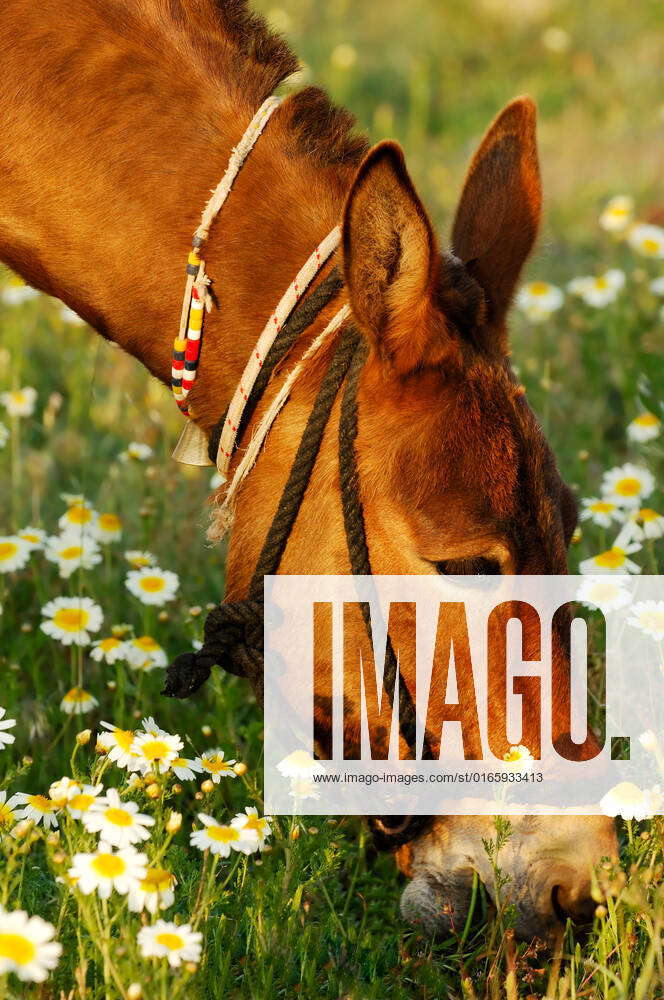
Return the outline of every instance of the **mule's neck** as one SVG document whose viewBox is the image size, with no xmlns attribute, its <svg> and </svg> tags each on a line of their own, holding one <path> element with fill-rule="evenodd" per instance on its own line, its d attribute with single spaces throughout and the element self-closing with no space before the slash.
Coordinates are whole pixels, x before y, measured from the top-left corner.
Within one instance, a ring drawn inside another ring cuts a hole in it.
<svg viewBox="0 0 664 1000">
<path fill-rule="evenodd" d="M 191 237 L 210 192 L 224 172 L 231 149 L 238 142 L 257 107 L 257 101 L 239 97 L 191 70 L 183 56 L 181 65 L 148 50 L 132 51 L 125 36 L 109 31 L 101 18 L 94 47 L 73 24 L 51 36 L 48 53 L 42 52 L 34 17 L 2 56 L 5 78 L 22 80 L 13 100 L 0 105 L 0 161 L 6 182 L 0 190 L 0 257 L 32 284 L 62 299 L 98 330 L 141 360 L 152 373 L 167 383 L 184 285 L 184 266 Z M 287 142 L 288 100 L 276 112 L 237 179 L 203 252 L 217 305 L 206 318 L 202 360 L 192 405 L 200 423 L 207 430 L 223 411 L 260 330 L 277 301 L 315 245 L 337 223 L 350 168 L 315 166 Z"/>
</svg>

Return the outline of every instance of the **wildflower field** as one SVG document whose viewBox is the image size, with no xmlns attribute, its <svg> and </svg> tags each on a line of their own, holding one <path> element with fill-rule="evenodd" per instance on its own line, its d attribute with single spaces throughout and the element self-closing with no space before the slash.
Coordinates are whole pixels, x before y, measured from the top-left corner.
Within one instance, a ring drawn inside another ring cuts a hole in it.
<svg viewBox="0 0 664 1000">
<path fill-rule="evenodd" d="M 470 921 L 433 941 L 397 915 L 401 885 L 391 857 L 375 854 L 366 828 L 358 819 L 265 817 L 261 795 L 261 714 L 245 681 L 218 673 L 187 703 L 161 697 L 165 664 L 200 641 L 207 607 L 224 595 L 224 551 L 204 542 L 212 470 L 179 467 L 169 458 L 181 425 L 170 396 L 129 358 L 85 327 L 74 313 L 3 272 L 0 281 L 0 998 L 164 1000 L 249 997 L 351 1000 L 548 997 L 653 1000 L 664 996 L 664 819 L 646 819 L 651 801 L 619 801 L 621 865 L 600 867 L 594 879 L 595 918 L 583 937 L 567 926 L 553 946 L 515 941 L 509 904 L 492 911 L 480 887 Z M 327 86 L 377 139 L 390 134 L 403 141 L 415 180 L 445 233 L 468 154 L 491 115 L 516 92 L 529 91 L 539 101 L 547 220 L 542 246 L 531 263 L 513 310 L 513 362 L 579 503 L 580 520 L 570 553 L 570 570 L 588 577 L 579 599 L 615 608 L 624 600 L 624 583 L 612 577 L 664 571 L 664 190 L 661 173 L 664 97 L 657 87 L 664 13 L 656 2 L 578 4 L 543 0 L 383 3 L 378 24 L 375 4 L 290 0 L 268 14 L 305 60 L 300 76 Z M 634 605 L 629 623 L 664 645 L 664 601 Z M 496 868 L 509 823 L 496 829 Z"/>
</svg>

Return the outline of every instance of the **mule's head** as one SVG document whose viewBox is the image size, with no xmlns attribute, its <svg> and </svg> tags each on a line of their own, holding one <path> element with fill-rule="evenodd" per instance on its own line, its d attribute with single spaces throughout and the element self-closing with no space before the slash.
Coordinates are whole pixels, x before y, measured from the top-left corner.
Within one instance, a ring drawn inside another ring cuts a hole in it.
<svg viewBox="0 0 664 1000">
<path fill-rule="evenodd" d="M 372 567 L 375 573 L 445 573 L 564 574 L 567 570 L 566 552 L 575 524 L 575 504 L 523 392 L 509 366 L 505 317 L 523 265 L 537 236 L 541 199 L 535 132 L 535 109 L 530 99 L 513 100 L 492 124 L 472 162 L 454 222 L 451 251 L 439 251 L 431 224 L 408 176 L 400 149 L 390 142 L 376 146 L 361 165 L 346 204 L 343 232 L 344 273 L 354 315 L 370 346 L 358 393 L 358 465 Z M 580 817 L 526 818 L 512 822 L 513 835 L 498 862 L 510 880 L 507 892 L 519 909 L 518 931 L 543 934 L 562 915 L 582 916 L 588 912 L 591 863 L 616 851 L 612 821 Z M 492 887 L 484 840 L 496 835 L 491 818 L 441 818 L 399 851 L 400 866 L 412 879 L 401 902 L 404 915 L 432 927 L 463 919 L 474 870 Z M 554 718 L 554 739 L 567 739 L 562 723 Z M 560 640 L 553 656 L 564 659 L 569 655 Z M 384 830 L 389 839 L 391 820 L 385 819 Z"/>
</svg>

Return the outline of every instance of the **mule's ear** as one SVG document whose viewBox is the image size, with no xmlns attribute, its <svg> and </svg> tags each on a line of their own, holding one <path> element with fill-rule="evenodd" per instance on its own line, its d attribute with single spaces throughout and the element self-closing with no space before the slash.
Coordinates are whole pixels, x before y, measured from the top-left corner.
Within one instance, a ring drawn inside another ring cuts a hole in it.
<svg viewBox="0 0 664 1000">
<path fill-rule="evenodd" d="M 489 324 L 498 326 L 502 324 L 522 268 L 532 248 L 538 232 L 541 207 L 541 189 L 536 141 L 536 106 L 530 98 L 520 97 L 509 103 L 490 126 L 471 163 L 455 218 L 452 237 L 453 250 L 483 289 L 487 298 Z"/>
<path fill-rule="evenodd" d="M 354 316 L 379 356 L 402 371 L 412 370 L 425 360 L 436 361 L 430 355 L 440 350 L 432 336 L 432 316 L 431 293 L 435 278 L 437 257 L 436 240 L 430 223 L 407 172 L 402 151 L 396 143 L 385 141 L 374 147 L 361 164 L 348 195 L 343 217 L 342 238 L 344 276 Z"/>
</svg>

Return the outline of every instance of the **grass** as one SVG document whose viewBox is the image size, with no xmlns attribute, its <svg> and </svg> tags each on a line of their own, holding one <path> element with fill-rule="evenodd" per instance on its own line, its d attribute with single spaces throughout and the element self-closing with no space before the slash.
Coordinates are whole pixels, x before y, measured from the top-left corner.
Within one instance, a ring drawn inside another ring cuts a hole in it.
<svg viewBox="0 0 664 1000">
<path fill-rule="evenodd" d="M 53 779 L 104 773 L 103 781 L 122 787 L 123 775 L 95 753 L 93 742 L 73 752 L 77 730 L 105 719 L 129 728 L 151 713 L 166 730 L 185 736 L 187 757 L 217 746 L 247 765 L 247 774 L 204 791 L 201 784 L 160 779 L 130 793 L 157 820 L 150 847 L 177 878 L 176 901 L 166 919 L 198 920 L 206 939 L 200 967 L 164 975 L 164 963 L 141 959 L 134 944 L 141 919 L 127 916 L 117 896 L 108 909 L 73 896 L 56 877 L 65 875 L 73 852 L 91 848 L 93 840 L 76 822 L 63 822 L 59 840 L 28 830 L 20 840 L 3 835 L 0 859 L 0 903 L 42 915 L 56 926 L 65 951 L 57 969 L 42 987 L 0 977 L 0 998 L 127 997 L 129 984 L 140 983 L 145 997 L 339 999 L 550 997 L 652 1000 L 664 995 L 664 824 L 661 819 L 621 828 L 621 868 L 599 870 L 595 892 L 598 908 L 591 933 L 578 941 L 567 927 L 552 951 L 514 942 L 509 907 L 493 914 L 479 886 L 473 921 L 432 942 L 398 918 L 399 881 L 391 857 L 375 856 L 363 823 L 327 817 L 275 821 L 269 852 L 217 865 L 187 844 L 192 820 L 201 809 L 225 820 L 251 803 L 261 809 L 261 715 L 245 682 L 218 674 L 192 702 L 174 704 L 159 697 L 162 670 L 147 673 L 73 654 L 40 631 L 40 609 L 50 598 L 83 590 L 103 608 L 103 634 L 125 622 L 133 635 L 151 634 L 171 657 L 201 636 L 205 605 L 223 596 L 223 551 L 207 549 L 204 539 L 209 472 L 176 466 L 168 458 L 180 425 L 169 395 L 115 349 L 63 319 L 56 304 L 43 298 L 18 306 L 0 305 L 0 390 L 32 384 L 39 394 L 34 416 L 8 420 L 9 440 L 0 454 L 0 535 L 33 523 L 55 534 L 65 492 L 86 494 L 98 510 L 117 513 L 123 521 L 123 540 L 106 548 L 101 564 L 64 582 L 40 552 L 18 573 L 1 576 L 0 670 L 6 714 L 18 720 L 15 745 L 0 753 L 0 786 L 9 791 L 46 792 Z M 543 0 L 383 3 L 379 19 L 372 3 L 291 1 L 269 14 L 289 35 L 315 78 L 353 108 L 374 139 L 390 133 L 404 142 L 413 174 L 442 231 L 447 230 L 468 155 L 494 111 L 515 93 L 529 91 L 539 100 L 548 224 L 530 274 L 563 284 L 573 276 L 619 267 L 627 274 L 627 286 L 612 305 L 596 310 L 572 298 L 545 323 L 535 324 L 516 311 L 513 322 L 514 361 L 567 477 L 581 496 L 597 495 L 602 471 L 631 458 L 647 463 L 659 480 L 650 504 L 661 511 L 664 458 L 661 442 L 639 447 L 626 440 L 626 425 L 643 407 L 657 413 L 664 396 L 664 322 L 648 281 L 664 270 L 598 230 L 597 215 L 607 197 L 623 192 L 635 195 L 639 217 L 657 217 L 662 182 L 656 142 L 662 127 L 657 67 L 661 64 L 664 12 L 655 0 L 551 3 Z M 146 609 L 125 589 L 125 549 L 147 549 L 181 578 L 180 593 L 164 610 Z M 82 718 L 63 714 L 59 702 L 80 673 L 100 706 Z M 571 555 L 572 568 L 611 542 L 611 536 L 587 524 Z M 149 444 L 155 452 L 149 462 L 118 461 L 131 438 Z M 663 560 L 661 540 L 634 557 L 650 572 Z M 172 837 L 166 826 L 172 810 L 183 813 L 183 828 Z M 200 512 L 197 531 L 189 531 L 191 511 Z"/>
</svg>

